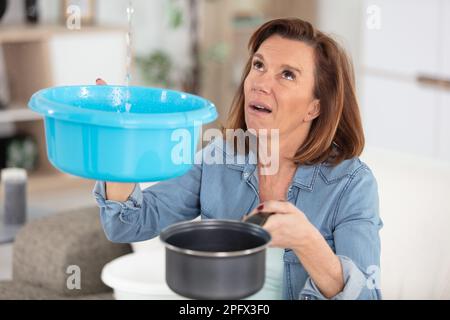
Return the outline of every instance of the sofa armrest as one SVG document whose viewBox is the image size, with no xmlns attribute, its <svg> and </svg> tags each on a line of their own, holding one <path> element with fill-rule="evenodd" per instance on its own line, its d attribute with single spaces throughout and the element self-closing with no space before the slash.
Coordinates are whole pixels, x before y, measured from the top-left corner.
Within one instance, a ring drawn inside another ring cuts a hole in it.
<svg viewBox="0 0 450 320">
<path fill-rule="evenodd" d="M 25 226 L 17 235 L 13 251 L 13 280 L 27 283 L 48 289 L 58 294 L 68 296 L 77 296 L 101 293 L 111 290 L 101 282 L 101 272 L 104 265 L 114 259 L 131 252 L 131 246 L 127 244 L 114 244 L 107 239 L 101 226 L 98 206 L 70 211 L 33 221 Z M 66 285 L 69 284 L 80 284 L 80 289 Z M 76 275 L 80 275 L 79 282 L 74 280 Z"/>
</svg>

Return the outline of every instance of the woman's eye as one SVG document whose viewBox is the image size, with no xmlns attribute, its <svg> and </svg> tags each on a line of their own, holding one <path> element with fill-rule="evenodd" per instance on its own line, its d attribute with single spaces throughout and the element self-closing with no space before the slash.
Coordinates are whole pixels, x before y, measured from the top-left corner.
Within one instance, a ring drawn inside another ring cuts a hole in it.
<svg viewBox="0 0 450 320">
<path fill-rule="evenodd" d="M 284 76 L 282 77 L 288 80 L 295 80 L 295 78 L 296 78 L 294 73 L 290 71 L 286 71 L 288 70 L 284 71 L 283 71 L 282 75 Z"/>
<path fill-rule="evenodd" d="M 263 66 L 262 62 L 256 60 L 256 61 L 253 62 L 253 65 L 254 69 L 260 70 Z"/>
</svg>

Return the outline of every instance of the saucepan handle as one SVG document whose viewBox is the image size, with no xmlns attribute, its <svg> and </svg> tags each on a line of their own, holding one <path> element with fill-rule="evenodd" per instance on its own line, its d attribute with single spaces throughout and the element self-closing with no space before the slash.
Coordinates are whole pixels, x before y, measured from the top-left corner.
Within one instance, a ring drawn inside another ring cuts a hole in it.
<svg viewBox="0 0 450 320">
<path fill-rule="evenodd" d="M 256 214 L 255 214 L 247 218 L 244 218 L 244 222 L 255 224 L 261 226 L 262 226 L 266 223 L 267 219 L 275 212 L 261 212 Z"/>
</svg>

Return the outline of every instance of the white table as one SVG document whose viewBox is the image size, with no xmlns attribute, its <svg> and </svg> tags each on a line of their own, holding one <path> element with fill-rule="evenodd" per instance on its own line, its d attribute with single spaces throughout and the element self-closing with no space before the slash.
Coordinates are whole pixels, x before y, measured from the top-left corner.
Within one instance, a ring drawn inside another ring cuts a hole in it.
<svg viewBox="0 0 450 320">
<path fill-rule="evenodd" d="M 185 299 L 172 291 L 167 285 L 165 281 L 165 256 L 164 247 L 161 245 L 149 251 L 129 254 L 116 259 L 104 266 L 101 277 L 103 282 L 110 287 L 114 289 L 114 297 L 118 300 L 174 300 Z"/>
</svg>

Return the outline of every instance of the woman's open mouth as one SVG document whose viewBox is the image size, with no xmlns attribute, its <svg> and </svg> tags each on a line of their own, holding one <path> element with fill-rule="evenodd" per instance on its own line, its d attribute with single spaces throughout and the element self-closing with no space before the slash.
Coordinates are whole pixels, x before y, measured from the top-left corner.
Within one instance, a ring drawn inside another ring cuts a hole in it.
<svg viewBox="0 0 450 320">
<path fill-rule="evenodd" d="M 254 111 L 256 112 L 263 113 L 272 113 L 272 109 L 268 105 L 258 102 L 250 102 L 249 104 L 249 108 Z"/>
</svg>

